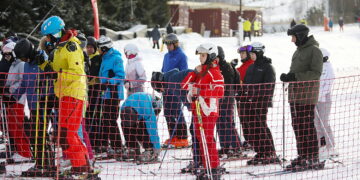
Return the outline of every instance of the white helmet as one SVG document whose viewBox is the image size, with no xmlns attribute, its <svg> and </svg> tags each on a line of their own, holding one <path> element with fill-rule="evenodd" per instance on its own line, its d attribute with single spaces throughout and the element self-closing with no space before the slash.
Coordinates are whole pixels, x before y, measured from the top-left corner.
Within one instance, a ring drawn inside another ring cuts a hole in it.
<svg viewBox="0 0 360 180">
<path fill-rule="evenodd" d="M 12 42 L 9 42 L 2 47 L 2 52 L 5 53 L 11 53 L 13 50 L 16 44 L 17 43 L 10 41 Z"/>
<path fill-rule="evenodd" d="M 105 50 L 105 51 L 113 47 L 113 45 L 112 41 L 109 37 L 102 35 L 101 35 L 98 41 L 98 45 L 101 50 Z"/>
<path fill-rule="evenodd" d="M 130 54 L 134 55 L 137 55 L 139 51 L 138 47 L 134 44 L 130 43 L 131 44 L 127 44 L 124 48 L 124 51 L 125 55 L 132 55 Z"/>
<path fill-rule="evenodd" d="M 330 55 L 330 54 L 328 50 L 324 48 L 320 48 L 321 51 L 323 55 L 323 57 L 329 57 Z"/>
<path fill-rule="evenodd" d="M 211 62 L 215 59 L 217 58 L 218 54 L 218 50 L 217 46 L 213 45 L 215 44 L 208 43 L 204 43 L 197 47 L 196 52 L 196 54 L 204 53 L 208 54 L 208 59 L 206 63 L 205 61 L 205 64 L 209 63 L 208 60 Z"/>
<path fill-rule="evenodd" d="M 251 44 L 252 48 L 253 49 L 249 52 L 260 52 L 264 53 L 265 51 L 265 46 L 260 42 L 255 42 Z"/>
</svg>

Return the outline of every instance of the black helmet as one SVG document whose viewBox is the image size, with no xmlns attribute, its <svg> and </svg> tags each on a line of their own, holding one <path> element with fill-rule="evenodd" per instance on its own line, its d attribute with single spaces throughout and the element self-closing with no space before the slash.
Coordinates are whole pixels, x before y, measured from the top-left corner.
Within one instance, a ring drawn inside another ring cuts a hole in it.
<svg viewBox="0 0 360 180">
<path fill-rule="evenodd" d="M 218 48 L 218 56 L 220 61 L 224 61 L 225 60 L 225 56 L 223 48 L 220 46 L 216 47 Z"/>
<path fill-rule="evenodd" d="M 160 92 L 161 90 L 162 87 L 163 89 L 163 84 L 164 76 L 162 72 L 152 72 L 151 83 L 152 88 L 157 91 Z"/>
<path fill-rule="evenodd" d="M 301 42 L 308 36 L 309 30 L 309 29 L 306 25 L 302 24 L 299 24 L 292 27 L 293 28 L 288 29 L 287 33 L 289 37 L 290 36 L 292 35 L 296 36 L 297 40 L 299 40 L 299 42 Z"/>
<path fill-rule="evenodd" d="M 16 57 L 17 58 L 21 59 L 19 58 L 33 59 L 35 55 L 35 51 L 34 46 L 28 39 L 21 39 L 21 40 L 17 42 L 14 48 L 14 52 Z"/>
<path fill-rule="evenodd" d="M 163 43 L 168 44 L 175 44 L 179 42 L 178 38 L 177 38 L 176 34 L 172 33 L 171 33 L 167 35 L 166 36 L 163 41 Z"/>
<path fill-rule="evenodd" d="M 97 41 L 93 36 L 89 36 L 88 38 L 87 36 L 87 45 L 89 45 L 93 46 L 94 50 L 97 51 Z"/>
</svg>

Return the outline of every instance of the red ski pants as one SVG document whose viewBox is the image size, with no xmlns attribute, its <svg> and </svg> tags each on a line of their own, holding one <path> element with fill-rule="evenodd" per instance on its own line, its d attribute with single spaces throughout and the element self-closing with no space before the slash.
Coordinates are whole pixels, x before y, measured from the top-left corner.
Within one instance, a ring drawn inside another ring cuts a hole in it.
<svg viewBox="0 0 360 180">
<path fill-rule="evenodd" d="M 219 115 L 214 115 L 211 112 L 210 116 L 206 116 L 202 114 L 202 119 L 204 132 L 206 141 L 205 145 L 207 146 L 210 161 L 210 165 L 212 169 L 218 167 L 220 163 L 217 149 L 216 148 L 216 143 L 214 140 L 214 130 L 218 116 Z M 195 131 L 196 137 L 199 142 L 200 149 L 200 153 L 204 167 L 207 168 L 206 163 L 204 147 L 203 147 L 201 135 L 200 130 L 200 125 L 198 121 L 198 117 L 196 112 L 193 112 L 193 117 L 195 117 L 194 121 L 195 123 Z"/>
<path fill-rule="evenodd" d="M 8 106 L 10 107 L 7 107 L 7 114 L 8 122 L 9 136 L 14 139 L 16 150 L 18 154 L 24 157 L 30 158 L 32 155 L 30 148 L 30 142 L 28 138 L 25 133 L 24 126 L 24 106 L 25 105 L 16 103 L 14 104 Z"/>
<path fill-rule="evenodd" d="M 88 165 L 88 155 L 86 147 L 83 144 L 78 135 L 78 131 L 80 124 L 82 120 L 83 106 L 83 101 L 70 97 L 66 96 L 60 99 L 59 123 L 60 127 L 60 142 L 64 155 L 71 161 L 72 167 L 79 167 L 83 166 Z"/>
</svg>

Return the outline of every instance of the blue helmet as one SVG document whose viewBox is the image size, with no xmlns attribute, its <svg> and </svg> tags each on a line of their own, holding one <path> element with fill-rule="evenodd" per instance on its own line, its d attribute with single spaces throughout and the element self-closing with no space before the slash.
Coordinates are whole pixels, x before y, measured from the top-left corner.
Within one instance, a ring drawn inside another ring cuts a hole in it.
<svg viewBox="0 0 360 180">
<path fill-rule="evenodd" d="M 49 34 L 53 35 L 59 33 L 63 28 L 64 30 L 65 25 L 64 21 L 58 16 L 52 16 L 50 17 L 44 21 L 41 27 L 41 33 L 44 35 L 49 35 Z"/>
</svg>

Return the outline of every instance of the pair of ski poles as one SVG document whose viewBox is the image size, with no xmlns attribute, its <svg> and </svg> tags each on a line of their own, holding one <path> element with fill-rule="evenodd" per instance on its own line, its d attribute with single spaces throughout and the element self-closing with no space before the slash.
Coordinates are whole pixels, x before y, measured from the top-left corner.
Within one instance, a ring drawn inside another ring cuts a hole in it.
<svg viewBox="0 0 360 180">
<path fill-rule="evenodd" d="M 45 102 L 43 114 L 43 127 L 42 146 L 42 167 L 44 166 L 44 162 L 45 146 L 45 140 L 47 128 L 47 112 L 48 94 L 48 86 L 49 88 L 48 81 L 50 81 L 46 78 L 45 77 L 46 83 L 45 88 Z M 37 97 L 36 112 L 35 139 L 35 154 L 34 152 L 35 159 L 37 158 L 38 146 L 38 141 L 39 133 L 38 135 L 39 127 L 39 117 L 40 113 L 39 111 L 40 107 L 39 103 L 40 97 L 40 89 L 39 91 L 40 86 L 40 82 L 39 73 L 37 76 Z"/>
</svg>

